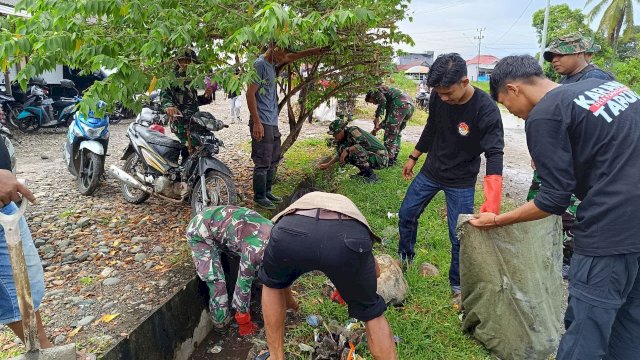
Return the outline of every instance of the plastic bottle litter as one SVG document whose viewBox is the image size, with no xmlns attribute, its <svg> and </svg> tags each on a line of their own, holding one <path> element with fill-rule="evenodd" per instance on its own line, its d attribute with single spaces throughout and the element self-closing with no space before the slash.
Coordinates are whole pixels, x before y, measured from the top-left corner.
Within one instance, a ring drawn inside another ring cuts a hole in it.
<svg viewBox="0 0 640 360">
<path fill-rule="evenodd" d="M 307 324 L 315 328 L 319 326 L 322 322 L 322 317 L 319 315 L 308 315 L 306 319 Z"/>
<path fill-rule="evenodd" d="M 303 343 L 298 344 L 298 345 L 301 351 L 306 352 L 314 353 L 314 349 L 313 347 Z"/>
<path fill-rule="evenodd" d="M 222 347 L 215 345 L 217 346 L 215 346 L 208 350 L 209 353 L 216 354 L 220 353 L 222 351 Z"/>
</svg>

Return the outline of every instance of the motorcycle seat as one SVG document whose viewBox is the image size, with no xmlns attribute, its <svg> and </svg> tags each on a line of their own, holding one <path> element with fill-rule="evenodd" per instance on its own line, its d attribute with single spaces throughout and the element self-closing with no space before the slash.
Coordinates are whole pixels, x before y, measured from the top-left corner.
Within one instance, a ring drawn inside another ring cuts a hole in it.
<svg viewBox="0 0 640 360">
<path fill-rule="evenodd" d="M 178 149 L 182 149 L 183 145 L 178 141 L 171 138 L 159 132 L 150 129 L 142 125 L 136 124 L 135 123 L 134 128 L 137 134 L 150 144 L 171 148 Z"/>
</svg>

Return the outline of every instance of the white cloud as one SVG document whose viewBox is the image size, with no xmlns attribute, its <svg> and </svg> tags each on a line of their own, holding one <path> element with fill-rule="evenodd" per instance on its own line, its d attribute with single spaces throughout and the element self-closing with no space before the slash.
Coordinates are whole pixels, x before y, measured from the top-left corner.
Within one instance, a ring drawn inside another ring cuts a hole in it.
<svg viewBox="0 0 640 360">
<path fill-rule="evenodd" d="M 476 55 L 478 51 L 477 28 L 484 28 L 482 44 L 482 54 L 490 54 L 501 57 L 511 54 L 536 53 L 539 47 L 534 29 L 531 25 L 533 13 L 547 5 L 545 0 L 414 0 L 410 5 L 413 22 L 405 21 L 399 24 L 401 30 L 412 36 L 416 46 L 401 46 L 402 50 L 415 52 L 432 51 L 437 53 L 457 52 L 467 59 Z M 551 5 L 566 3 L 572 8 L 584 9 L 585 0 L 571 0 L 563 1 L 553 0 Z M 639 15 L 640 11 L 636 11 L 636 19 Z"/>
</svg>

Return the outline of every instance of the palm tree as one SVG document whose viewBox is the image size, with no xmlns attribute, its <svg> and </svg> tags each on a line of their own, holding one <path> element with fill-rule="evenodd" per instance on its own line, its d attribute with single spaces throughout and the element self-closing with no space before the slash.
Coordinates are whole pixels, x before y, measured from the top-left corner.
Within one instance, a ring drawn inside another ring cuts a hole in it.
<svg viewBox="0 0 640 360">
<path fill-rule="evenodd" d="M 604 9 L 604 13 L 598 27 L 598 31 L 603 33 L 607 37 L 609 44 L 615 47 L 617 43 L 624 26 L 625 31 L 633 29 L 634 23 L 634 0 L 586 0 L 585 8 L 593 3 L 596 3 L 592 10 L 587 14 L 589 21 L 593 21 Z M 640 0 L 635 0 L 639 5 Z"/>
</svg>

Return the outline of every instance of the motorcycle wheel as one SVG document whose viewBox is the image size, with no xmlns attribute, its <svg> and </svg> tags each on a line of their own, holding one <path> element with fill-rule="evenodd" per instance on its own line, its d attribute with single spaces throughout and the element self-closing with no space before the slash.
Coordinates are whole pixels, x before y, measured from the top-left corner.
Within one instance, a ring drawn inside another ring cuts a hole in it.
<svg viewBox="0 0 640 360">
<path fill-rule="evenodd" d="M 102 157 L 90 151 L 86 151 L 83 158 L 85 163 L 80 164 L 80 173 L 77 178 L 78 187 L 82 195 L 89 196 L 93 194 L 99 185 L 100 179 L 104 170 L 104 161 Z"/>
<path fill-rule="evenodd" d="M 15 107 L 12 107 L 10 112 L 7 116 L 8 120 L 7 123 L 11 125 L 11 127 L 16 128 L 18 128 L 18 122 L 17 118 L 20 113 L 22 112 L 22 107 L 18 106 L 13 106 Z"/>
<path fill-rule="evenodd" d="M 205 176 L 205 184 L 207 191 L 208 203 L 204 205 L 202 200 L 201 179 L 198 180 L 192 190 L 191 199 L 191 206 L 193 215 L 197 214 L 203 211 L 206 207 L 222 205 L 237 205 L 237 197 L 235 184 L 233 180 L 227 175 L 215 170 L 210 170 Z"/>
<path fill-rule="evenodd" d="M 142 203 L 147 200 L 151 195 L 143 191 L 132 187 L 122 182 L 121 189 L 124 197 L 127 202 L 134 204 L 138 204 Z M 137 153 L 131 153 L 127 158 L 123 170 L 130 175 L 132 175 L 136 172 L 136 168 L 140 167 L 145 165 L 140 161 Z"/>
<path fill-rule="evenodd" d="M 18 127 L 22 132 L 29 133 L 37 131 L 40 127 L 40 123 L 37 118 L 33 116 L 30 116 L 23 119 L 17 120 L 16 119 Z"/>
</svg>

